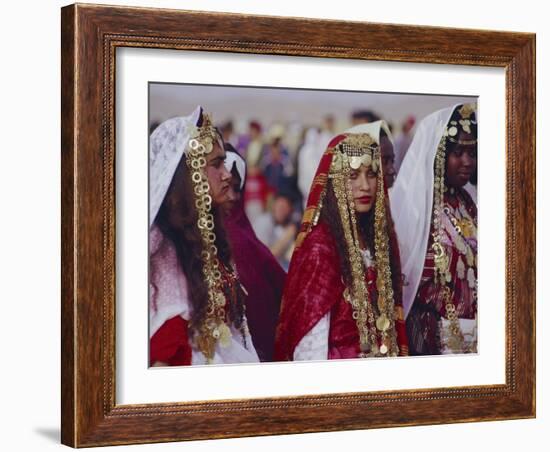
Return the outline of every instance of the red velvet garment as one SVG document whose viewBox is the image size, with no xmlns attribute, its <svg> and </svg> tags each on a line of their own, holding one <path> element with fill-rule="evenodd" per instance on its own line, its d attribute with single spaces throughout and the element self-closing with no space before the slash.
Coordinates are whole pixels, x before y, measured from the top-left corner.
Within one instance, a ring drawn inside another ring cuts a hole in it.
<svg viewBox="0 0 550 452">
<path fill-rule="evenodd" d="M 334 239 L 327 225 L 320 223 L 311 230 L 293 257 L 287 278 L 275 344 L 275 360 L 293 360 L 294 350 L 303 337 L 330 311 L 330 322 L 328 352 L 328 359 L 357 358 L 359 353 L 359 337 L 356 323 L 352 316 L 352 307 L 343 298 L 344 287 L 340 267 L 340 260 Z M 396 320 L 397 340 L 401 355 L 407 355 L 408 349 L 400 300 L 396 305 Z M 376 270 L 369 267 L 366 274 L 367 286 L 371 301 L 376 303 Z"/>
<path fill-rule="evenodd" d="M 276 338 L 274 360 L 292 360 L 295 348 L 301 340 L 321 318 L 331 310 L 332 306 L 341 300 L 344 288 L 339 267 L 339 260 L 335 242 L 326 225 L 320 224 L 311 230 L 299 249 L 294 254 L 290 265 L 284 292 Z"/>
<path fill-rule="evenodd" d="M 188 322 L 180 316 L 176 316 L 166 321 L 157 331 L 152 337 L 150 341 L 150 365 L 159 362 L 174 366 L 191 364 L 192 351 L 188 339 Z"/>
<path fill-rule="evenodd" d="M 254 346 L 261 361 L 271 361 L 273 357 L 273 350 L 275 338 L 275 331 L 278 320 L 280 305 L 286 274 L 270 251 L 257 237 L 245 213 L 242 199 L 225 220 L 225 225 L 235 264 L 240 281 L 248 293 L 246 300 L 246 313 L 248 325 Z"/>
</svg>

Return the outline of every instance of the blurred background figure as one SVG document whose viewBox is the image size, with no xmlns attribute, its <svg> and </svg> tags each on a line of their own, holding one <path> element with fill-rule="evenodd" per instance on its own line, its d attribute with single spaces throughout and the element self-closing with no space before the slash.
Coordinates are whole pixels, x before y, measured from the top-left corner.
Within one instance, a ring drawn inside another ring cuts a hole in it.
<svg viewBox="0 0 550 452">
<path fill-rule="evenodd" d="M 238 138 L 236 134 L 235 134 L 233 121 L 229 120 L 222 124 L 219 128 L 220 132 L 225 143 L 229 143 L 234 148 L 238 143 Z"/>
<path fill-rule="evenodd" d="M 415 116 L 409 115 L 406 119 L 402 124 L 400 133 L 395 137 L 394 144 L 394 149 L 395 159 L 394 166 L 396 173 L 398 173 L 404 158 L 411 143 L 414 135 L 413 130 L 416 121 Z"/>
<path fill-rule="evenodd" d="M 279 133 L 283 131 L 278 130 L 276 134 L 274 133 L 269 140 L 268 144 L 264 147 L 262 160 L 260 166 L 270 188 L 276 192 L 288 190 L 291 184 L 290 180 L 293 172 L 293 166 L 287 149 L 283 146 L 282 137 Z"/>
<path fill-rule="evenodd" d="M 381 118 L 380 116 L 371 110 L 362 109 L 364 110 L 356 110 L 352 113 L 351 118 L 351 125 L 353 126 L 366 123 L 371 123 L 380 120 Z"/>
<path fill-rule="evenodd" d="M 248 168 L 247 184 L 244 188 L 244 205 L 245 211 L 252 224 L 265 212 L 269 198 L 273 191 L 268 184 L 264 175 L 259 167 L 250 165 Z"/>
<path fill-rule="evenodd" d="M 327 145 L 336 132 L 336 121 L 334 115 L 328 114 L 323 119 L 321 131 L 321 139 Z"/>
<path fill-rule="evenodd" d="M 298 153 L 298 161 L 297 184 L 302 200 L 302 208 L 304 208 L 306 203 L 310 188 L 317 168 L 320 160 L 330 140 L 334 135 L 334 117 L 330 115 L 325 117 L 323 124 L 323 128 L 320 132 L 317 128 L 311 127 L 306 131 L 304 142 Z"/>
<path fill-rule="evenodd" d="M 324 151 L 324 147 L 320 146 L 321 137 L 321 133 L 317 128 L 311 127 L 306 132 L 303 146 L 300 149 L 298 155 L 298 167 L 297 182 L 302 197 L 304 207 L 305 205 L 310 188 L 320 159 Z"/>
<path fill-rule="evenodd" d="M 294 209 L 294 198 L 289 193 L 279 192 L 276 195 L 268 211 L 259 217 L 253 224 L 254 230 L 257 236 L 271 251 L 282 267 L 287 271 L 290 258 L 292 254 L 295 239 L 298 229 L 298 223 L 300 220 L 300 213 Z"/>
<path fill-rule="evenodd" d="M 263 144 L 262 127 L 260 123 L 256 120 L 249 121 L 248 134 L 240 137 L 238 142 L 237 149 L 244 157 L 249 168 L 252 167 L 258 166 L 262 155 Z"/>
</svg>

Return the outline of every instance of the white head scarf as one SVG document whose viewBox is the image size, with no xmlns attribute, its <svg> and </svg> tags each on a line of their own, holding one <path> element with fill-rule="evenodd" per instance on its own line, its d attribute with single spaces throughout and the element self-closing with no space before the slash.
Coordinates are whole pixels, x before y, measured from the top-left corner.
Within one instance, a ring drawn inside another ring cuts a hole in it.
<svg viewBox="0 0 550 452">
<path fill-rule="evenodd" d="M 402 271 L 405 277 L 405 284 L 403 288 L 403 305 L 405 318 L 407 316 L 415 299 L 423 269 L 431 226 L 433 201 L 434 163 L 436 152 L 444 131 L 454 110 L 458 105 L 433 112 L 421 121 L 401 166 L 394 185 L 389 193 L 395 228 L 399 244 Z"/>
<path fill-rule="evenodd" d="M 177 167 L 184 153 L 187 149 L 187 145 L 189 141 L 191 132 L 196 126 L 202 113 L 202 107 L 198 106 L 191 115 L 184 117 L 177 117 L 167 120 L 157 127 L 150 137 L 149 158 L 149 228 L 153 224 L 167 192 Z"/>
<path fill-rule="evenodd" d="M 346 130 L 344 133 L 363 134 L 368 134 L 375 140 L 378 145 L 380 144 L 380 135 L 382 130 L 385 132 L 393 146 L 393 138 L 388 125 L 386 121 L 382 120 L 378 120 L 378 121 L 356 125 Z"/>
<path fill-rule="evenodd" d="M 242 156 L 236 152 L 226 152 L 226 157 L 224 163 L 226 170 L 231 173 L 233 166 L 235 166 L 239 175 L 240 179 L 240 190 L 242 190 L 244 186 L 246 178 L 246 163 Z"/>
</svg>

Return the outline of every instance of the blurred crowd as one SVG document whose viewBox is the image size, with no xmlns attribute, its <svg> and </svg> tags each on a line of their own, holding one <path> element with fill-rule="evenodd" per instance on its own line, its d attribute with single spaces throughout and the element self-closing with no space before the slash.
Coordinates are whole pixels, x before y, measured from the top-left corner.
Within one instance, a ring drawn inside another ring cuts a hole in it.
<svg viewBox="0 0 550 452">
<path fill-rule="evenodd" d="M 299 229 L 304 208 L 319 161 L 329 142 L 334 136 L 351 126 L 384 119 L 372 110 L 356 110 L 347 118 L 336 118 L 331 115 L 325 116 L 320 124 L 306 125 L 297 122 L 264 124 L 257 120 L 249 120 L 246 130 L 240 133 L 236 130 L 234 120 L 216 125 L 221 132 L 225 143 L 229 144 L 246 160 L 247 168 L 246 182 L 244 188 L 244 199 L 245 211 L 258 238 L 268 247 L 284 269 L 287 270 L 293 250 L 294 242 Z M 390 179 L 387 183 L 391 186 L 412 139 L 415 120 L 414 115 L 409 115 L 402 124 L 389 124 L 394 139 L 393 154 L 386 157 L 385 171 Z M 158 124 L 151 124 L 151 133 Z"/>
</svg>

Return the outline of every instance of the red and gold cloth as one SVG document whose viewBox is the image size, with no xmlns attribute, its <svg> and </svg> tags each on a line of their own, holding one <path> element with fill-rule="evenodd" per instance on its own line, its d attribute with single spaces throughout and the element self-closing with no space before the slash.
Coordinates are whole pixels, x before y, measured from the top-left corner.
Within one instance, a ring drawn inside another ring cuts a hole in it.
<svg viewBox="0 0 550 452">
<path fill-rule="evenodd" d="M 294 351 L 301 340 L 326 314 L 330 313 L 330 320 L 328 354 L 328 359 L 357 358 L 360 352 L 358 331 L 356 321 L 352 318 L 353 311 L 351 305 L 343 298 L 345 289 L 336 242 L 328 225 L 322 222 L 316 223 L 322 204 L 334 152 L 339 152 L 334 148 L 348 136 L 343 134 L 332 139 L 321 159 L 311 188 L 305 213 L 286 281 L 276 335 L 274 360 L 279 361 L 293 360 Z M 401 289 L 394 290 L 395 304 L 395 326 L 400 356 L 408 355 L 408 346 L 401 299 Z M 376 281 L 376 268 L 370 267 L 366 269 L 365 276 L 370 300 L 375 303 L 377 298 Z M 389 236 L 392 258 L 399 260 L 399 256 L 396 237 L 392 226 Z M 386 187 L 384 187 L 386 206 L 389 206 Z"/>
</svg>

